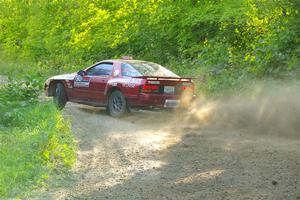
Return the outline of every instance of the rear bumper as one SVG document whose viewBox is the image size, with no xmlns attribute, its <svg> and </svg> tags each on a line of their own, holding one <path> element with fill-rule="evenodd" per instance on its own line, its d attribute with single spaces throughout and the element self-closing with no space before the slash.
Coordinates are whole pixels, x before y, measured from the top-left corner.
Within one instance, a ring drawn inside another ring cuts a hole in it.
<svg viewBox="0 0 300 200">
<path fill-rule="evenodd" d="M 157 94 L 138 94 L 138 95 L 134 97 L 128 98 L 130 105 L 134 107 L 146 107 L 165 108 L 174 108 L 179 106 L 180 98 L 180 96 L 179 95 L 175 95 Z"/>
<path fill-rule="evenodd" d="M 176 95 L 154 94 L 140 94 L 139 97 L 140 103 L 143 105 L 148 106 L 148 105 L 150 106 L 162 108 L 166 108 L 165 107 L 166 100 L 179 100 L 180 97 Z"/>
<path fill-rule="evenodd" d="M 180 105 L 180 100 L 170 99 L 166 99 L 164 104 L 164 108 L 178 108 Z"/>
</svg>

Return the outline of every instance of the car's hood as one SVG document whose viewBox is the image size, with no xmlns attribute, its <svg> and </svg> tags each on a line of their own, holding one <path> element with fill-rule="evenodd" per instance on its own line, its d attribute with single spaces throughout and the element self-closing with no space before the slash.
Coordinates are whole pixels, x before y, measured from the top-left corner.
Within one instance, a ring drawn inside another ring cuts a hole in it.
<svg viewBox="0 0 300 200">
<path fill-rule="evenodd" d="M 52 80 L 73 80 L 75 78 L 76 74 L 77 73 L 70 73 L 72 74 L 67 74 L 57 75 L 50 78 Z"/>
<path fill-rule="evenodd" d="M 46 80 L 45 85 L 49 85 L 52 80 L 64 80 L 68 81 L 69 80 L 73 80 L 75 78 L 76 74 L 77 73 L 72 73 L 70 74 L 66 74 L 58 75 L 51 77 Z"/>
</svg>

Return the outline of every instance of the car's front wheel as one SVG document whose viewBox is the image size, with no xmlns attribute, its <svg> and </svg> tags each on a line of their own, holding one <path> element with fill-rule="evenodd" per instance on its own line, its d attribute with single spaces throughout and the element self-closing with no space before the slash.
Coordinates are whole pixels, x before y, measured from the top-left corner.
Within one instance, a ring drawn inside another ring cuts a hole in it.
<svg viewBox="0 0 300 200">
<path fill-rule="evenodd" d="M 110 95 L 108 101 L 108 110 L 109 114 L 113 117 L 121 117 L 126 111 L 127 106 L 126 104 L 126 100 L 124 96 L 121 91 L 115 90 Z"/>
<path fill-rule="evenodd" d="M 63 109 L 65 107 L 67 100 L 66 91 L 65 93 L 64 85 L 61 83 L 57 83 L 56 85 L 55 92 L 53 98 L 54 103 L 57 107 L 59 109 Z"/>
</svg>

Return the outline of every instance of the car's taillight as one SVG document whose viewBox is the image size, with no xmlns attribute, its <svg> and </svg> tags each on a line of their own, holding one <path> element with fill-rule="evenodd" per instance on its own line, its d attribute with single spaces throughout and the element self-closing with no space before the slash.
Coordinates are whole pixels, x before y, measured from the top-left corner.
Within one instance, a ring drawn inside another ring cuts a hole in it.
<svg viewBox="0 0 300 200">
<path fill-rule="evenodd" d="M 155 85 L 143 85 L 142 87 L 141 85 L 140 92 L 145 93 L 158 93 L 159 91 L 159 86 Z"/>
<path fill-rule="evenodd" d="M 181 86 L 181 90 L 186 90 L 190 87 L 187 86 Z"/>
<path fill-rule="evenodd" d="M 180 83 L 177 87 L 176 92 L 177 90 L 177 94 L 181 94 L 183 92 L 192 92 L 194 91 L 194 87 L 193 83 L 189 82 L 182 82 L 184 83 Z"/>
</svg>

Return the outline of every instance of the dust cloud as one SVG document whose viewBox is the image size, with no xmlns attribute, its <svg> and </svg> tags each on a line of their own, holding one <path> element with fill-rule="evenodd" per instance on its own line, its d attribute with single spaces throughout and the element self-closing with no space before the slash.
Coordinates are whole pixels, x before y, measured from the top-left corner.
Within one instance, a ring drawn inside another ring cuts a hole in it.
<svg viewBox="0 0 300 200">
<path fill-rule="evenodd" d="M 255 134 L 261 134 L 273 136 L 278 136 L 288 138 L 300 138 L 300 84 L 298 83 L 274 84 L 265 83 L 261 84 L 256 84 L 251 91 L 244 91 L 243 94 L 237 94 L 233 96 L 220 98 L 212 100 L 208 99 L 203 96 L 198 97 L 193 103 L 193 106 L 185 113 L 181 113 L 182 117 L 180 119 L 184 124 L 185 127 L 189 126 L 195 128 L 199 128 L 205 126 L 228 129 L 251 129 L 251 132 Z M 178 119 L 178 114 L 175 120 Z"/>
</svg>

